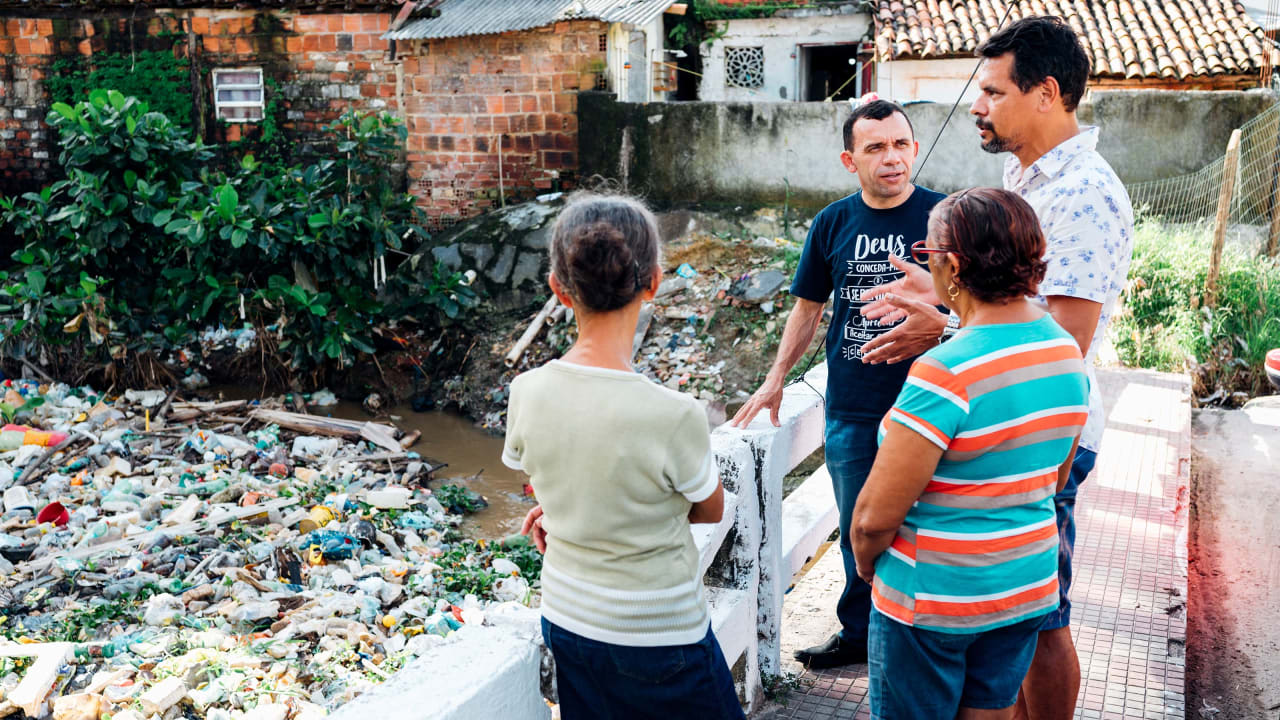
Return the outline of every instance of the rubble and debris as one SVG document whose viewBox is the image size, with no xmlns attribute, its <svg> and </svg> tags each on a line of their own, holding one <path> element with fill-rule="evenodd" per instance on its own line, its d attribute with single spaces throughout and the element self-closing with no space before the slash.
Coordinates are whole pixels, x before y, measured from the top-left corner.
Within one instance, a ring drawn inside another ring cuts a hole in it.
<svg viewBox="0 0 1280 720">
<path fill-rule="evenodd" d="M 229 720 L 312 720 L 394 674 L 404 664 L 464 625 L 483 623 L 505 604 L 529 604 L 542 560 L 527 544 L 469 540 L 456 530 L 464 513 L 484 506 L 484 498 L 458 486 L 429 487 L 436 465 L 405 448 L 414 441 L 389 424 L 337 419 L 291 412 L 287 400 L 203 402 L 175 400 L 172 394 L 135 392 L 112 396 L 54 383 L 5 381 L 25 441 L 0 452 L 0 484 L 5 505 L 0 530 L 0 715 L 21 710 L 26 716 L 82 720 L 199 716 Z M 50 436 L 36 444 L 24 444 L 36 433 Z"/>
</svg>

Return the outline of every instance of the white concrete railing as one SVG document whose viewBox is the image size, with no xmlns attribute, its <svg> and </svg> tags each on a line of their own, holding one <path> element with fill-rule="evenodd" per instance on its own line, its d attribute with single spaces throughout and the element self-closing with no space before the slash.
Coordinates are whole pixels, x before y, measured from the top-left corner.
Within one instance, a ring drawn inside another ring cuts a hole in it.
<svg viewBox="0 0 1280 720">
<path fill-rule="evenodd" d="M 825 390 L 826 364 L 813 368 L 806 376 L 810 386 L 798 382 L 786 389 L 777 429 L 763 412 L 745 431 L 723 425 L 712 433 L 712 446 L 727 493 L 724 519 L 719 524 L 694 526 L 714 630 L 730 668 L 743 661 L 741 694 L 748 712 L 762 700 L 762 675 L 780 675 L 780 627 L 784 594 L 792 578 L 838 524 L 833 489 L 824 465 L 783 501 L 782 478 L 823 444 L 824 411 L 821 393 Z M 342 707 L 330 716 L 339 720 L 373 720 L 392 716 L 400 720 L 476 720 L 484 718 L 544 720 L 550 716 L 539 690 L 543 656 L 536 612 L 502 619 L 500 627 L 466 628 L 402 669 L 393 678 Z"/>
</svg>

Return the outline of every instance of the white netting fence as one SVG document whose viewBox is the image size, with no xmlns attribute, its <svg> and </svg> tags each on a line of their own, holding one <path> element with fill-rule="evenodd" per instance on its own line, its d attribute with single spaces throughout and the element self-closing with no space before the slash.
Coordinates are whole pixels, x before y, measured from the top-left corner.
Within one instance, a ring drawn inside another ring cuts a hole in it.
<svg viewBox="0 0 1280 720">
<path fill-rule="evenodd" d="M 1280 209 L 1280 107 L 1277 103 L 1242 126 L 1238 163 L 1228 222 L 1228 237 L 1262 246 L 1275 225 L 1274 220 Z M 1224 155 L 1195 172 L 1181 176 L 1129 185 L 1127 189 L 1135 211 L 1141 216 L 1172 224 L 1197 224 L 1212 232 L 1224 178 L 1223 173 L 1226 159 Z"/>
</svg>

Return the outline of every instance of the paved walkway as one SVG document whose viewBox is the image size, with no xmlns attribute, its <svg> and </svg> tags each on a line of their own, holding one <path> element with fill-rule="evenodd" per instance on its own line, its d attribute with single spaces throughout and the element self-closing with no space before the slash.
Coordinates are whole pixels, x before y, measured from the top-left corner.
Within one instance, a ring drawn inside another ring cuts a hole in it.
<svg viewBox="0 0 1280 720">
<path fill-rule="evenodd" d="M 1082 489 L 1077 507 L 1076 579 L 1073 589 L 1073 628 L 1081 659 L 1083 682 L 1076 718 L 1102 720 L 1122 719 L 1165 720 L 1184 719 L 1184 695 L 1187 521 L 1190 463 L 1189 383 L 1183 376 L 1140 371 L 1114 370 L 1098 372 L 1108 410 L 1108 425 L 1097 467 Z M 782 628 L 785 669 L 803 671 L 789 656 L 796 649 L 820 642 L 837 629 L 833 610 L 843 582 L 838 547 L 832 546 L 787 597 Z M 799 688 L 788 694 L 786 706 L 767 708 L 768 716 L 780 719 L 870 718 L 865 665 L 830 671 L 802 672 Z"/>
</svg>

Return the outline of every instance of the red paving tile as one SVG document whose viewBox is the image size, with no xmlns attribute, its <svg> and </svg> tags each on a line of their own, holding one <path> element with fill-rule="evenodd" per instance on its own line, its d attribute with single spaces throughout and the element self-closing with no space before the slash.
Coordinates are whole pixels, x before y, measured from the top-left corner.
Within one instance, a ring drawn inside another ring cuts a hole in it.
<svg viewBox="0 0 1280 720">
<path fill-rule="evenodd" d="M 1072 625 L 1082 668 L 1082 685 L 1075 718 L 1091 720 L 1183 720 L 1184 712 L 1186 565 L 1186 505 L 1189 491 L 1190 435 L 1189 383 L 1186 377 L 1142 371 L 1098 371 L 1108 410 L 1108 427 L 1096 469 L 1079 492 Z M 813 720 L 870 718 L 865 665 L 803 674 L 801 689 L 791 692 L 777 718 Z"/>
</svg>

